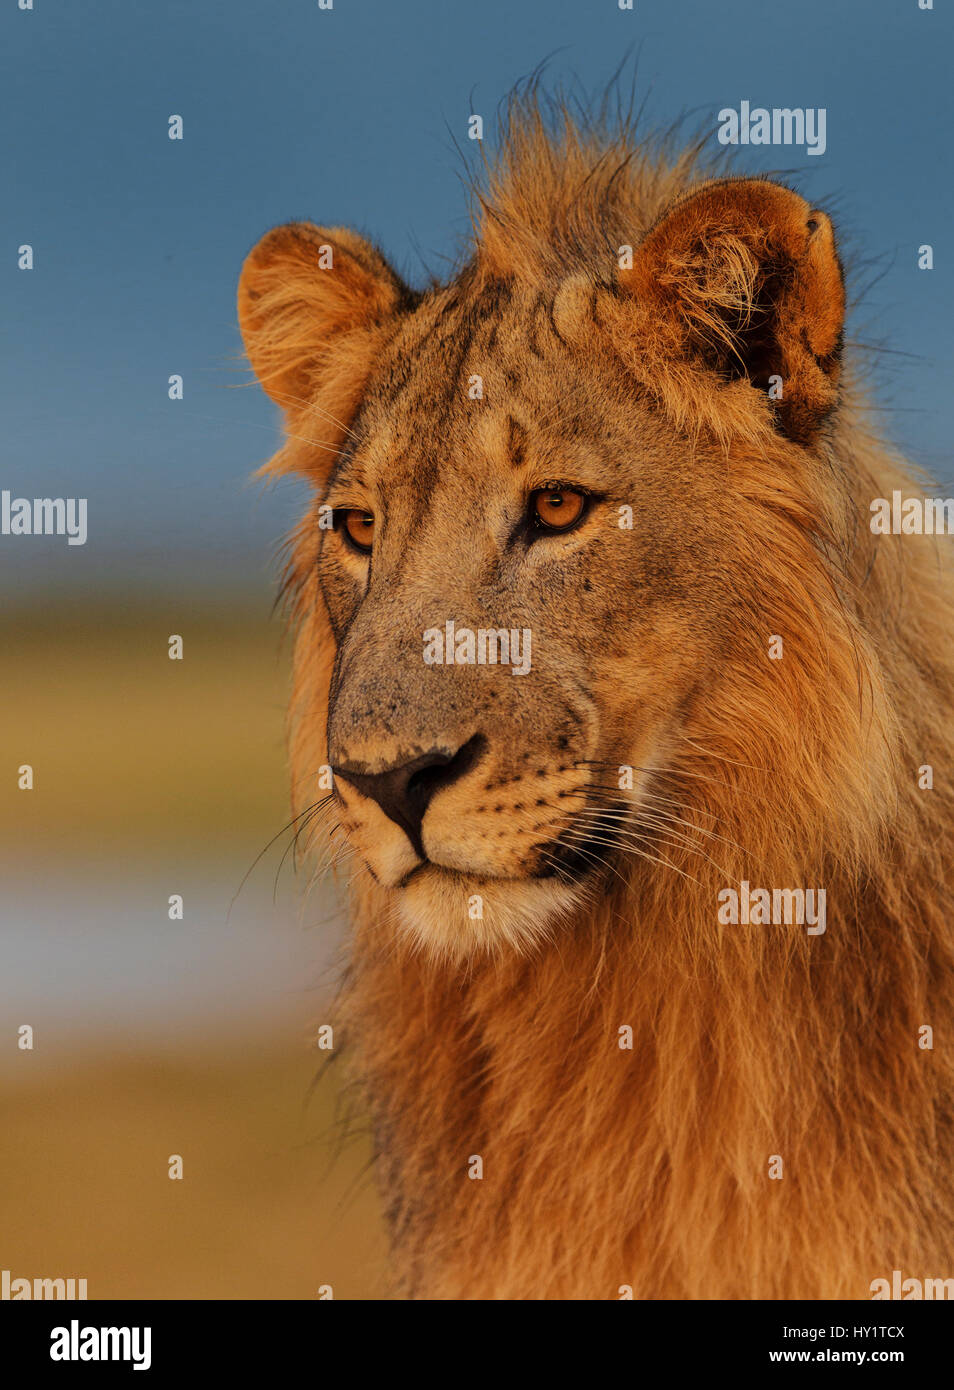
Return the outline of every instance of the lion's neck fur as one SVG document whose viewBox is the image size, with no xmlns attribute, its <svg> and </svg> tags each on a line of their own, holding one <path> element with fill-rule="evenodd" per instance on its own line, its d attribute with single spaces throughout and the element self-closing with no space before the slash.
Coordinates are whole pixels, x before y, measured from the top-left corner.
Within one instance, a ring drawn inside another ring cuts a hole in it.
<svg viewBox="0 0 954 1390">
<path fill-rule="evenodd" d="M 871 1280 L 894 1269 L 945 1271 L 952 1233 L 949 1193 L 937 1161 L 949 1150 L 949 1061 L 918 1049 L 918 1028 L 941 1019 L 953 980 L 949 953 L 926 941 L 937 914 L 901 897 L 895 880 L 860 885 L 827 875 L 829 895 L 852 906 L 832 923 L 817 962 L 788 928 L 729 928 L 716 940 L 713 923 L 719 880 L 713 872 L 698 886 L 674 883 L 642 896 L 613 895 L 582 916 L 532 959 L 487 961 L 459 972 L 398 955 L 381 934 L 382 914 L 367 900 L 360 915 L 349 1010 L 361 1071 L 370 1086 L 399 1272 L 409 1292 L 426 1297 L 617 1297 L 620 1285 L 632 1285 L 635 1297 L 865 1297 Z M 632 1027 L 633 1050 L 619 1049 L 620 1028 Z M 784 1162 L 781 1180 L 768 1178 L 773 1154 Z M 467 1176 L 474 1154 L 483 1159 L 482 1179 Z M 753 952 L 752 934 L 767 933 Z"/>
</svg>

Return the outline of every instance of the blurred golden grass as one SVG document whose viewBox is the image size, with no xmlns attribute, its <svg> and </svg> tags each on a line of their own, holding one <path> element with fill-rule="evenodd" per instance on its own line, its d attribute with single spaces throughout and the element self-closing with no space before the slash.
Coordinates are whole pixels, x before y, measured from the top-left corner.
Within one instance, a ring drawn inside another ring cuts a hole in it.
<svg viewBox="0 0 954 1390">
<path fill-rule="evenodd" d="M 0 791 L 0 831 L 5 852 L 33 856 L 128 849 L 145 838 L 172 848 L 191 848 L 203 857 L 260 849 L 289 817 L 284 722 L 287 687 L 287 656 L 278 622 L 269 618 L 267 605 L 197 609 L 182 600 L 130 610 L 88 605 L 18 612 L 2 623 L 4 658 L 0 673 L 5 774 Z M 18 791 L 14 771 L 25 762 L 34 767 L 34 791 Z M 184 637 L 184 660 L 168 659 L 169 635 Z"/>
<path fill-rule="evenodd" d="M 119 1055 L 112 1035 L 80 1060 L 57 1050 L 19 1053 L 0 1072 L 0 1266 L 22 1277 L 87 1277 L 90 1298 L 314 1298 L 321 1284 L 332 1284 L 337 1298 L 380 1294 L 381 1225 L 364 1144 L 349 1144 L 334 1164 L 334 1067 L 301 1114 L 320 1059 L 301 1044 L 264 1039 L 251 1024 L 226 1049 L 197 1023 L 198 1042 L 159 1054 L 131 1035 Z M 86 599 L 6 613 L 2 621 L 0 856 L 33 876 L 38 903 L 53 879 L 84 866 L 135 884 L 160 848 L 201 872 L 214 861 L 244 869 L 289 817 L 284 735 L 288 656 L 266 602 L 199 606 L 185 601 L 95 605 Z M 17 790 L 16 769 L 25 762 L 34 767 L 35 790 Z M 184 1181 L 169 1180 L 166 1160 L 174 1152 L 184 1156 Z M 168 637 L 184 637 L 184 661 L 168 660 Z M 12 1039 L 20 1017 L 6 1021 Z"/>
<path fill-rule="evenodd" d="M 0 1080 L 2 1198 L 0 1202 L 0 1265 L 17 1277 L 86 1277 L 90 1299 L 316 1298 L 319 1286 L 331 1284 L 336 1299 L 382 1296 L 382 1244 L 376 1195 L 367 1169 L 367 1143 L 352 1139 L 335 1162 L 327 1133 L 333 1125 L 333 1088 L 324 1080 L 305 1103 L 320 1061 L 301 1048 L 253 1039 L 212 1054 L 208 1043 L 167 1055 L 90 1058 L 66 1070 L 45 1065 L 41 1054 L 23 1053 L 15 1080 L 8 1071 Z M 169 1155 L 183 1156 L 183 1180 L 168 1178 Z"/>
</svg>

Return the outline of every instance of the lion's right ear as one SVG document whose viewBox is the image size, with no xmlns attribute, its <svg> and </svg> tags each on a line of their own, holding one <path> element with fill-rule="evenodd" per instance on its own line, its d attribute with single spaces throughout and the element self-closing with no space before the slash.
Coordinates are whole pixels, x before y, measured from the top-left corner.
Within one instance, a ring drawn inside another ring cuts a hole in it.
<svg viewBox="0 0 954 1390">
<path fill-rule="evenodd" d="M 832 224 L 827 216 L 789 188 L 764 179 L 720 179 L 690 191 L 649 230 L 635 252 L 632 265 L 618 274 L 618 320 L 629 328 L 618 337 L 628 351 L 649 363 L 654 382 L 667 384 L 670 397 L 689 415 L 702 408 L 706 391 L 703 381 L 692 382 L 692 367 L 708 368 L 714 382 L 744 382 L 773 404 L 774 426 L 796 442 L 810 443 L 838 399 L 845 294 Z M 713 418 L 724 421 L 731 413 L 727 394 Z M 768 397 L 769 385 L 780 394 Z"/>
<path fill-rule="evenodd" d="M 371 244 L 346 229 L 323 229 L 308 223 L 291 223 L 272 230 L 255 246 L 244 263 L 238 289 L 238 317 L 247 354 L 260 384 L 294 421 L 312 416 L 311 434 L 332 452 L 340 446 L 367 381 L 374 357 L 395 314 L 414 305 L 414 297 Z"/>
</svg>

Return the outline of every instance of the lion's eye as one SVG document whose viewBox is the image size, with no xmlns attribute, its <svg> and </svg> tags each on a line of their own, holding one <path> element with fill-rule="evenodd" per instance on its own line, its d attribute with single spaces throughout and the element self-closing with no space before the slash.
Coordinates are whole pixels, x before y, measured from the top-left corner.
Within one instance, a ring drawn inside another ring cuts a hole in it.
<svg viewBox="0 0 954 1390">
<path fill-rule="evenodd" d="M 347 539 L 353 547 L 363 553 L 369 553 L 372 549 L 375 526 L 375 519 L 372 513 L 357 509 L 346 509 L 340 515 L 341 525 Z"/>
<path fill-rule="evenodd" d="M 549 487 L 535 491 L 530 498 L 531 518 L 537 526 L 556 531 L 566 531 L 576 524 L 582 517 L 586 504 L 586 495 L 578 490 L 565 487 Z"/>
</svg>

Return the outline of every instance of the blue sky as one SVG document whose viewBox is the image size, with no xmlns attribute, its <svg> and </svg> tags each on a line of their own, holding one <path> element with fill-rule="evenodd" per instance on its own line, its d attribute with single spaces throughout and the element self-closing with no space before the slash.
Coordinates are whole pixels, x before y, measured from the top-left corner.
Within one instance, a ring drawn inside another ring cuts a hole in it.
<svg viewBox="0 0 954 1390">
<path fill-rule="evenodd" d="M 4 589 L 24 597 L 49 586 L 234 589 L 268 586 L 272 550 L 300 504 L 296 483 L 269 494 L 249 479 L 277 444 L 277 413 L 258 388 L 246 388 L 235 311 L 235 283 L 244 255 L 268 226 L 297 217 L 353 226 L 376 239 L 400 272 L 417 284 L 454 254 L 469 224 L 455 139 L 464 140 L 471 110 L 490 116 L 511 85 L 549 56 L 550 77 L 596 93 L 628 52 L 636 54 L 649 125 L 683 116 L 716 132 L 719 109 L 740 104 L 827 108 L 827 151 L 820 159 L 799 150 L 748 149 L 743 168 L 785 168 L 808 197 L 832 208 L 850 253 L 866 258 L 857 285 L 877 279 L 850 325 L 853 336 L 888 346 L 877 372 L 890 430 L 914 458 L 949 480 L 952 397 L 951 255 L 945 233 L 954 223 L 950 8 L 920 11 L 917 0 L 801 0 L 797 7 L 754 0 L 636 0 L 632 13 L 607 0 L 337 0 L 330 12 L 310 0 L 36 0 L 32 13 L 7 2 L 0 17 L 3 120 L 3 456 L 0 484 L 16 494 L 89 497 L 90 542 L 82 549 L 48 537 L 0 554 Z M 35 247 L 35 270 L 18 271 L 15 248 L 26 241 Z M 176 371 L 186 379 L 183 402 L 167 401 L 167 378 Z M 933 244 L 937 268 L 918 272 L 916 247 Z M 172 113 L 183 116 L 185 139 L 169 142 L 166 125 Z"/>
</svg>

